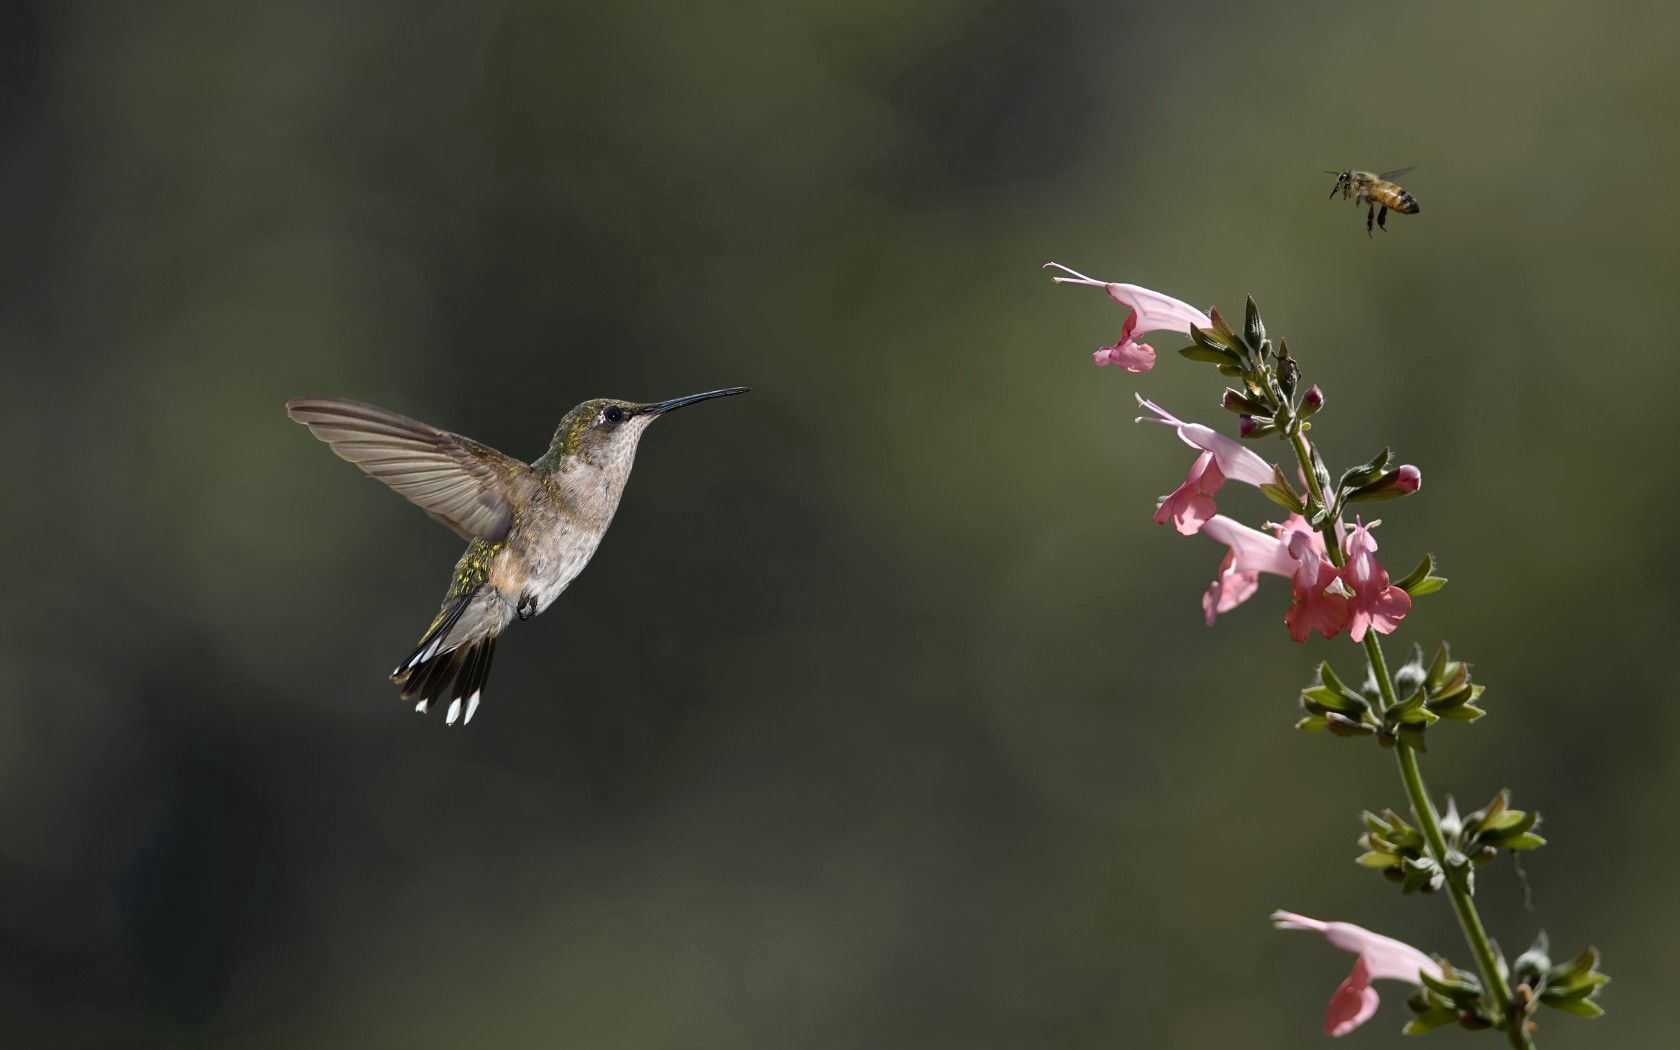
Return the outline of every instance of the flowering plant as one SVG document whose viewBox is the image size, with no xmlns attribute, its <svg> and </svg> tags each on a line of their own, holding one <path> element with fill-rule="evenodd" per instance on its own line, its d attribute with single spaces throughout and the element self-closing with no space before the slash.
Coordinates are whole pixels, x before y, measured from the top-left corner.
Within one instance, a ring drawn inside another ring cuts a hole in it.
<svg viewBox="0 0 1680 1050">
<path fill-rule="evenodd" d="M 1443 640 L 1428 659 L 1420 645 L 1397 671 L 1391 671 L 1380 640 L 1406 622 L 1417 600 L 1446 585 L 1431 554 L 1396 580 L 1378 559 L 1377 521 L 1349 513 L 1355 505 L 1402 498 L 1421 489 L 1421 473 L 1415 465 L 1392 465 L 1389 449 L 1337 475 L 1329 468 L 1310 436 L 1312 418 L 1326 406 L 1320 387 L 1302 385 L 1299 366 L 1282 340 L 1274 344 L 1251 298 L 1240 332 L 1219 315 L 1141 286 L 1098 281 L 1053 262 L 1056 282 L 1098 287 L 1130 310 L 1119 340 L 1095 353 L 1095 362 L 1142 374 L 1154 367 L 1156 352 L 1136 335 L 1167 330 L 1189 338 L 1180 356 L 1213 366 L 1229 383 L 1219 403 L 1238 418 L 1238 439 L 1181 418 L 1139 395 L 1140 421 L 1169 426 L 1197 453 L 1183 484 L 1160 500 L 1153 520 L 1185 536 L 1205 535 L 1226 550 L 1201 602 L 1207 624 L 1256 596 L 1266 574 L 1289 580 L 1289 603 L 1282 619 L 1291 639 L 1347 637 L 1363 649 L 1363 672 L 1348 679 L 1324 660 L 1300 694 L 1298 730 L 1372 741 L 1395 754 L 1412 821 L 1391 810 L 1364 813 L 1358 865 L 1380 872 L 1406 894 L 1444 892 L 1454 910 L 1476 969 L 1464 972 L 1403 942 L 1342 922 L 1325 922 L 1281 910 L 1272 916 L 1279 928 L 1312 930 L 1357 957 L 1353 970 L 1332 997 L 1325 1020 L 1325 1033 L 1342 1036 L 1372 1017 L 1379 1004 L 1372 980 L 1398 980 L 1414 985 L 1408 1034 L 1451 1024 L 1503 1032 L 1513 1048 L 1532 1048 L 1540 1005 L 1590 1019 L 1603 1014 L 1596 997 L 1607 980 L 1591 947 L 1568 962 L 1552 962 L 1544 932 L 1511 963 L 1487 934 L 1474 902 L 1475 870 L 1503 853 L 1543 846 L 1537 812 L 1512 809 L 1508 790 L 1464 817 L 1449 797 L 1443 814 L 1427 792 L 1420 761 L 1431 727 L 1444 720 L 1472 723 L 1487 713 L 1479 703 L 1484 689 Z M 1256 528 L 1219 512 L 1215 499 L 1230 480 L 1254 487 L 1282 509 L 1283 520 Z M 1275 436 L 1285 446 L 1293 471 L 1269 462 L 1247 444 Z"/>
</svg>

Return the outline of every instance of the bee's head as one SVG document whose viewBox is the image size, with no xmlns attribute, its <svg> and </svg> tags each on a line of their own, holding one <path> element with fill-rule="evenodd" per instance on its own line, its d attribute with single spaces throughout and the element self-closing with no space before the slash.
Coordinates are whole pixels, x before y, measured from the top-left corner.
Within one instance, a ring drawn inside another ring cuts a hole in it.
<svg viewBox="0 0 1680 1050">
<path fill-rule="evenodd" d="M 1351 180 L 1351 169 L 1338 171 L 1326 171 L 1326 173 L 1335 174 L 1337 177 L 1330 196 L 1332 199 L 1338 191 L 1342 191 L 1345 196 Z"/>
</svg>

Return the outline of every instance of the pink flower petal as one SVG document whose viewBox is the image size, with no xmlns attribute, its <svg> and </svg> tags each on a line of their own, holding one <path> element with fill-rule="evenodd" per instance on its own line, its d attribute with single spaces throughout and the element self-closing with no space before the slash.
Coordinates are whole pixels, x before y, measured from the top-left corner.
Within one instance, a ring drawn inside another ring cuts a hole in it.
<svg viewBox="0 0 1680 1050">
<path fill-rule="evenodd" d="M 1382 979 L 1397 980 L 1416 985 L 1420 984 L 1419 972 L 1426 972 L 1435 977 L 1443 976 L 1440 966 L 1417 948 L 1349 923 L 1326 922 L 1286 911 L 1277 911 L 1272 914 L 1273 923 L 1280 929 L 1302 929 L 1320 933 L 1333 945 L 1358 956 L 1352 971 L 1335 991 L 1326 1011 L 1325 1032 L 1333 1036 L 1344 1035 L 1369 1019 L 1377 1009 L 1378 997 L 1370 982 Z"/>
<path fill-rule="evenodd" d="M 1389 576 L 1374 556 L 1378 546 L 1370 527 L 1358 520 L 1345 539 L 1344 548 L 1349 558 L 1341 574 L 1352 594 L 1348 630 L 1353 641 L 1361 643 L 1368 629 L 1381 634 L 1392 633 L 1411 608 L 1411 597 L 1401 588 L 1391 585 Z"/>
<path fill-rule="evenodd" d="M 1060 264 L 1052 262 L 1045 265 L 1061 270 L 1070 276 L 1058 276 L 1053 278 L 1056 282 L 1102 287 L 1111 298 L 1132 310 L 1136 318 L 1132 328 L 1139 332 L 1162 331 L 1174 331 L 1188 336 L 1191 324 L 1201 328 L 1211 328 L 1212 322 L 1208 315 L 1183 301 L 1142 286 L 1101 281 L 1087 277 Z"/>
<path fill-rule="evenodd" d="M 1264 532 L 1251 528 L 1223 515 L 1216 515 L 1204 524 L 1200 533 L 1226 546 L 1234 555 L 1234 570 L 1243 573 L 1269 573 L 1282 576 L 1293 576 L 1297 566 L 1294 559 L 1280 540 Z"/>
<path fill-rule="evenodd" d="M 1151 346 L 1128 340 L 1124 340 L 1113 345 L 1100 348 L 1093 353 L 1093 362 L 1100 367 L 1113 365 L 1132 373 L 1142 373 L 1152 370 L 1156 361 L 1156 352 Z"/>
<path fill-rule="evenodd" d="M 1379 994 L 1370 986 L 1370 976 L 1363 957 L 1356 960 L 1352 971 L 1333 994 L 1326 1011 L 1324 1030 L 1327 1035 L 1340 1037 L 1356 1029 L 1375 1014 L 1380 1002 Z"/>
<path fill-rule="evenodd" d="M 1258 590 L 1260 573 L 1235 571 L 1235 551 L 1227 551 L 1217 576 L 1204 593 L 1202 603 L 1207 626 L 1213 626 L 1218 615 L 1229 611 L 1246 601 Z"/>
<path fill-rule="evenodd" d="M 1203 523 L 1216 513 L 1216 505 L 1212 497 L 1219 491 L 1225 480 L 1212 454 L 1204 452 L 1194 463 L 1185 482 L 1161 501 L 1154 518 L 1156 524 L 1165 524 L 1170 520 L 1181 535 L 1193 535 L 1201 530 Z"/>
<path fill-rule="evenodd" d="M 1274 479 L 1274 468 L 1239 440 L 1219 433 L 1206 425 L 1184 422 L 1151 401 L 1138 396 L 1137 400 L 1140 406 L 1155 414 L 1157 418 L 1139 417 L 1137 421 L 1161 423 L 1175 428 L 1180 438 L 1190 446 L 1213 454 L 1218 461 L 1221 470 L 1227 478 L 1256 486 L 1271 483 Z"/>
</svg>

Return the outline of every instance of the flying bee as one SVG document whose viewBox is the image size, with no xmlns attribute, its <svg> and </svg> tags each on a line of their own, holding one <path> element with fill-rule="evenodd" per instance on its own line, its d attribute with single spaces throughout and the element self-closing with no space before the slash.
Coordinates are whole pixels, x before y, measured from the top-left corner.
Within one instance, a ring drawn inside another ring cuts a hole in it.
<svg viewBox="0 0 1680 1050">
<path fill-rule="evenodd" d="M 1409 166 L 1373 175 L 1368 172 L 1348 169 L 1337 172 L 1331 171 L 1325 172 L 1338 175 L 1330 197 L 1333 198 L 1339 190 L 1345 199 L 1351 198 L 1368 206 L 1367 221 L 1367 232 L 1370 237 L 1374 218 L 1376 226 L 1386 230 L 1385 219 L 1390 210 L 1405 214 L 1417 214 L 1420 206 L 1411 194 L 1391 180 L 1410 172 L 1414 168 Z"/>
</svg>

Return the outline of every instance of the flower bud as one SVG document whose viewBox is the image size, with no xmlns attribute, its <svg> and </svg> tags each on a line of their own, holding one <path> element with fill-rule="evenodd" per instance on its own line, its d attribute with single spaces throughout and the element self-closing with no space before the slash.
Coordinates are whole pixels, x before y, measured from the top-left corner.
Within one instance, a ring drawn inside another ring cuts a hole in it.
<svg viewBox="0 0 1680 1050">
<path fill-rule="evenodd" d="M 1303 397 L 1299 413 L 1300 417 L 1304 419 L 1309 417 L 1319 411 L 1324 405 L 1325 399 L 1321 388 L 1315 384 L 1307 391 Z"/>
<path fill-rule="evenodd" d="M 1253 415 L 1244 413 L 1240 418 L 1239 423 L 1239 435 L 1245 438 L 1251 438 L 1256 436 L 1259 426 Z"/>
<path fill-rule="evenodd" d="M 1384 472 L 1376 480 L 1350 491 L 1346 497 L 1349 502 L 1379 501 L 1402 497 L 1418 491 L 1421 486 L 1421 473 L 1416 466 L 1408 464 Z"/>
<path fill-rule="evenodd" d="M 1288 357 L 1285 350 L 1279 357 L 1276 369 L 1276 373 L 1280 388 L 1285 397 L 1293 397 L 1300 374 L 1300 368 L 1293 358 Z"/>
<path fill-rule="evenodd" d="M 1221 406 L 1230 411 L 1247 416 L 1265 412 L 1265 406 L 1254 398 L 1234 389 L 1227 388 L 1224 393 Z"/>
</svg>

